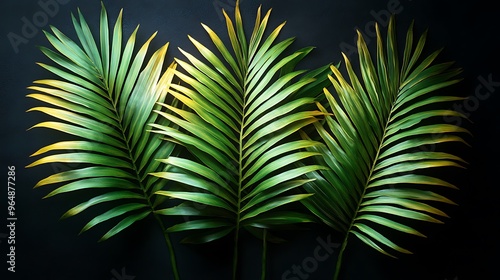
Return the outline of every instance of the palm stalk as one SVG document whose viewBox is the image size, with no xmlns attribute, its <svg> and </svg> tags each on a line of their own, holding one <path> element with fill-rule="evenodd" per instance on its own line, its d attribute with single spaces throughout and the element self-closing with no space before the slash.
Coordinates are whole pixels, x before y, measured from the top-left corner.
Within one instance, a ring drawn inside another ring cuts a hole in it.
<svg viewBox="0 0 500 280">
<path fill-rule="evenodd" d="M 44 102 L 44 106 L 32 107 L 29 112 L 41 112 L 54 119 L 36 124 L 31 128 L 46 128 L 64 133 L 67 138 L 39 149 L 31 156 L 43 156 L 26 167 L 32 167 L 44 164 L 70 164 L 76 168 L 51 175 L 37 183 L 35 188 L 50 185 L 58 186 L 44 198 L 66 193 L 78 192 L 95 195 L 63 213 L 62 219 L 71 217 L 97 205 L 107 205 L 108 210 L 90 220 L 80 232 L 86 231 L 102 223 L 114 224 L 102 237 L 100 241 L 106 240 L 150 215 L 154 215 L 161 228 L 170 253 L 170 258 L 174 279 L 179 279 L 172 245 L 162 220 L 154 211 L 163 200 L 153 195 L 165 184 L 149 173 L 165 170 L 165 165 L 153 159 L 168 158 L 174 150 L 174 144 L 163 141 L 159 136 L 146 131 L 147 124 L 159 121 L 166 125 L 153 110 L 161 108 L 156 102 L 164 102 L 175 70 L 175 63 L 165 71 L 164 64 L 168 43 L 152 54 L 149 62 L 145 60 L 151 40 L 156 36 L 155 32 L 136 52 L 134 49 L 138 27 L 134 30 L 122 48 L 122 14 L 121 10 L 111 33 L 109 29 L 106 8 L 102 6 L 100 17 L 99 39 L 98 44 L 81 12 L 71 17 L 80 45 L 53 26 L 45 35 L 55 50 L 44 47 L 39 48 L 55 65 L 37 63 L 57 77 L 34 81 L 34 85 L 28 88 L 33 91 L 28 97 Z"/>
<path fill-rule="evenodd" d="M 466 129 L 443 122 L 445 116 L 464 117 L 461 113 L 446 109 L 447 104 L 463 98 L 439 94 L 438 90 L 457 83 L 460 69 L 451 68 L 452 62 L 435 63 L 440 49 L 421 59 L 426 39 L 426 31 L 419 39 L 415 46 L 413 42 L 413 22 L 407 33 L 402 63 L 400 65 L 396 42 L 394 16 L 389 23 L 385 48 L 378 25 L 376 26 L 377 40 L 376 63 L 372 61 L 368 47 L 359 32 L 357 43 L 361 76 L 356 73 L 348 58 L 344 55 L 347 79 L 336 66 L 332 66 L 330 80 L 338 98 L 325 88 L 326 104 L 317 104 L 325 115 L 324 122 L 318 122 L 314 124 L 323 144 L 309 148 L 309 150 L 321 153 L 323 157 L 315 157 L 320 165 L 328 166 L 326 170 L 308 173 L 307 177 L 315 180 L 305 185 L 307 192 L 316 194 L 309 199 L 303 201 L 304 205 L 329 227 L 345 236 L 338 258 L 334 279 L 339 279 L 343 254 L 350 238 L 356 237 L 375 250 L 392 257 L 411 252 L 395 243 L 387 236 L 379 230 L 385 228 L 421 237 L 426 237 L 413 227 L 412 221 L 422 221 L 442 224 L 441 218 L 449 217 L 437 206 L 456 203 L 439 193 L 442 188 L 458 189 L 446 180 L 443 172 L 449 168 L 463 168 L 464 161 L 459 157 L 444 150 L 443 144 L 455 142 L 466 143 L 460 135 L 468 133 Z M 419 148 L 427 145 L 433 145 L 436 149 L 429 152 Z"/>
<path fill-rule="evenodd" d="M 261 276 L 261 280 L 265 280 L 266 279 L 267 265 L 267 231 L 265 228 L 263 231 L 263 236 L 262 240 L 263 246 L 262 260 L 261 269 L 262 267 Z"/>
</svg>

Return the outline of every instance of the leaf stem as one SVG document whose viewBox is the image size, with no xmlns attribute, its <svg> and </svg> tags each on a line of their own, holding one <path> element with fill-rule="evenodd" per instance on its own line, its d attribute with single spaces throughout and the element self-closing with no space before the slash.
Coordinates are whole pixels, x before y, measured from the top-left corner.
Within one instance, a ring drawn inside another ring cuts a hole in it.
<svg viewBox="0 0 500 280">
<path fill-rule="evenodd" d="M 180 279 L 177 267 L 176 259 L 175 254 L 172 243 L 161 218 L 155 213 L 153 211 L 153 214 L 160 226 L 166 243 L 169 251 L 170 257 L 170 262 L 172 270 L 173 275 L 175 280 L 179 280 Z"/>
<path fill-rule="evenodd" d="M 267 229 L 264 229 L 263 232 L 263 245 L 262 262 L 262 266 L 261 264 L 262 269 L 261 276 L 261 280 L 265 280 L 266 279 L 266 275 L 267 265 L 266 267 L 267 261 Z"/>
<path fill-rule="evenodd" d="M 238 250 L 239 236 L 241 213 L 242 192 L 243 184 L 243 145 L 244 137 L 245 117 L 246 113 L 245 112 L 245 105 L 243 107 L 241 118 L 241 127 L 239 133 L 239 146 L 238 153 L 239 151 L 238 166 L 238 183 L 237 212 L 236 220 L 235 237 L 234 243 L 233 266 L 233 280 L 237 280 L 238 268 Z M 246 104 L 246 97 L 243 93 L 243 105 Z M 245 83 L 243 83 L 242 87 L 245 87 Z"/>
<path fill-rule="evenodd" d="M 243 182 L 243 137 L 244 115 L 244 111 L 243 113 L 239 138 L 240 138 L 239 145 L 239 160 L 238 164 L 239 168 L 238 191 L 238 197 L 236 222 L 235 235 L 234 245 L 233 264 L 233 280 L 237 280 L 238 260 L 238 245 L 240 225 L 241 213 L 241 201 Z"/>
<path fill-rule="evenodd" d="M 340 272 L 342 265 L 342 260 L 345 249 L 347 245 L 347 241 L 348 239 L 349 233 L 347 233 L 345 238 L 343 242 L 342 241 L 342 246 L 338 256 L 334 277 L 334 280 L 338 280 L 339 278 Z"/>
<path fill-rule="evenodd" d="M 236 228 L 234 243 L 233 263 L 233 272 L 232 279 L 235 280 L 237 279 L 238 271 L 238 250 L 239 228 L 239 224 Z"/>
</svg>

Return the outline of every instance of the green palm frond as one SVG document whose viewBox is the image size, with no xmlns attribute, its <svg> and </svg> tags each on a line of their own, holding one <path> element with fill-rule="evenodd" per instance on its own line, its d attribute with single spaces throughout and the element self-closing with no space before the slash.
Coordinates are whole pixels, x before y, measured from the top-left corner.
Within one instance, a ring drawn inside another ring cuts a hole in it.
<svg viewBox="0 0 500 280">
<path fill-rule="evenodd" d="M 361 77 L 356 74 L 348 58 L 344 55 L 346 70 L 349 82 L 335 66 L 330 67 L 333 73 L 330 80 L 339 98 L 334 97 L 328 90 L 324 90 L 329 106 L 328 111 L 319 103 L 320 110 L 327 114 L 324 123 L 314 123 L 323 143 L 308 149 L 324 155 L 318 163 L 329 169 L 307 174 L 308 178 L 316 180 L 305 185 L 306 190 L 316 195 L 302 202 L 328 226 L 346 235 L 338 262 L 337 277 L 340 270 L 341 257 L 349 236 L 353 235 L 377 251 L 392 256 L 396 253 L 411 253 L 392 241 L 379 230 L 380 226 L 416 236 L 424 236 L 410 224 L 411 220 L 441 223 L 440 217 L 448 217 L 438 207 L 439 203 L 454 204 L 451 200 L 438 193 L 441 188 L 456 188 L 435 173 L 430 174 L 425 170 L 444 170 L 450 167 L 462 167 L 463 161 L 458 156 L 439 150 L 439 143 L 466 142 L 458 135 L 468 132 L 463 128 L 445 123 L 443 116 L 453 116 L 464 117 L 459 113 L 446 109 L 446 102 L 455 101 L 462 98 L 436 94 L 436 90 L 452 85 L 460 81 L 456 77 L 460 70 L 452 68 L 450 63 L 434 63 L 439 51 L 421 59 L 426 36 L 422 35 L 414 47 L 412 25 L 408 30 L 402 65 L 398 59 L 395 32 L 395 22 L 393 17 L 389 25 L 385 48 L 377 25 L 377 45 L 376 62 L 374 63 L 362 36 L 357 37 Z M 418 148 L 425 145 L 435 145 L 436 151 L 427 151 Z"/>
<path fill-rule="evenodd" d="M 45 197 L 50 197 L 65 193 L 86 191 L 97 195 L 68 210 L 62 218 L 76 215 L 96 205 L 108 205 L 108 210 L 92 219 L 83 227 L 82 232 L 102 223 L 111 224 L 110 228 L 100 240 L 106 240 L 135 223 L 154 213 L 155 207 L 162 200 L 156 200 L 155 192 L 161 189 L 163 182 L 148 173 L 164 170 L 164 165 L 154 159 L 169 157 L 175 145 L 164 141 L 159 136 L 147 131 L 147 123 L 161 121 L 153 110 L 161 108 L 156 102 L 164 102 L 174 71 L 174 63 L 167 71 L 163 70 L 168 43 L 153 53 L 147 62 L 149 42 L 155 37 L 156 32 L 135 52 L 137 27 L 122 47 L 122 11 L 119 15 L 112 31 L 109 30 L 106 8 L 102 6 L 100 17 L 99 41 L 95 39 L 80 10 L 72 19 L 79 44 L 52 26 L 52 33 L 46 32 L 46 36 L 55 51 L 41 46 L 41 50 L 56 66 L 38 63 L 58 78 L 38 80 L 29 89 L 34 92 L 27 96 L 44 103 L 43 106 L 31 108 L 30 112 L 38 111 L 48 115 L 53 119 L 36 124 L 31 128 L 46 128 L 62 132 L 71 137 L 65 140 L 45 146 L 31 156 L 42 156 L 27 167 L 58 163 L 68 164 L 78 167 L 54 174 L 38 182 L 36 188 L 49 185 L 58 186 Z"/>
<path fill-rule="evenodd" d="M 311 195 L 298 192 L 298 188 L 310 180 L 301 178 L 303 174 L 323 168 L 318 165 L 308 165 L 298 166 L 297 163 L 320 154 L 304 150 L 317 144 L 310 140 L 301 140 L 297 133 L 302 128 L 316 121 L 315 116 L 323 114 L 317 110 L 304 110 L 313 107 L 317 87 L 321 88 L 324 81 L 314 78 L 324 72 L 322 68 L 308 74 L 294 69 L 294 65 L 309 52 L 310 47 L 286 55 L 293 38 L 275 43 L 284 24 L 279 25 L 268 37 L 264 37 L 271 11 L 262 16 L 259 7 L 254 29 L 248 41 L 245 35 L 238 3 L 235 10 L 235 24 L 224 11 L 232 52 L 208 26 L 203 25 L 219 54 L 215 53 L 193 38 L 188 37 L 203 57 L 203 61 L 180 49 L 187 60 L 177 60 L 178 65 L 185 71 L 175 71 L 182 84 L 172 84 L 170 92 L 183 106 L 179 108 L 166 104 L 162 104 L 167 111 L 157 111 L 160 116 L 177 125 L 179 129 L 152 123 L 153 131 L 163 135 L 168 140 L 183 146 L 190 152 L 188 157 L 170 157 L 161 161 L 173 168 L 169 171 L 154 173 L 158 177 L 184 184 L 186 188 L 156 192 L 160 195 L 185 201 L 180 206 L 157 211 L 165 215 L 185 215 L 197 218 L 168 228 L 169 232 L 197 230 L 197 234 L 188 237 L 183 241 L 196 243 L 216 240 L 234 232 L 235 238 L 235 263 L 237 259 L 238 236 L 241 228 L 263 235 L 263 230 L 289 224 L 312 221 L 307 214 L 284 207 Z M 189 203 L 197 203 L 207 206 L 200 210 L 191 207 Z"/>
</svg>

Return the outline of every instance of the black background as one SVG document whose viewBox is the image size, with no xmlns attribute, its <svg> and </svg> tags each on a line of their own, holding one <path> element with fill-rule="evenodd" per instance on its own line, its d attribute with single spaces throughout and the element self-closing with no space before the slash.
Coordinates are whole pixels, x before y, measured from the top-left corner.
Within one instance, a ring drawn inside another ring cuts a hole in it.
<svg viewBox="0 0 500 280">
<path fill-rule="evenodd" d="M 341 60 L 340 52 L 348 45 L 354 46 L 355 28 L 362 29 L 368 38 L 373 38 L 370 27 L 375 20 L 385 27 L 387 10 L 397 13 L 397 28 L 404 32 L 412 19 L 419 34 L 429 27 L 428 50 L 444 47 L 442 59 L 456 61 L 456 65 L 464 69 L 460 85 L 453 88 L 457 95 L 472 97 L 463 110 L 470 118 L 472 124 L 462 123 L 475 135 L 468 140 L 473 148 L 462 151 L 469 163 L 467 170 L 451 173 L 451 180 L 462 189 L 455 197 L 460 206 L 448 209 L 450 216 L 445 225 L 427 227 L 428 239 L 410 238 L 402 241 L 416 253 L 394 260 L 384 256 L 351 239 L 344 260 L 344 279 L 434 279 L 439 280 L 498 279 L 499 223 L 498 183 L 499 151 L 497 137 L 500 128 L 498 111 L 500 85 L 493 83 L 489 88 L 482 86 L 480 93 L 490 95 L 481 99 L 474 98 L 482 79 L 500 82 L 498 37 L 500 33 L 499 10 L 487 1 L 373 0 L 334 1 L 318 0 L 264 1 L 242 0 L 241 7 L 247 27 L 252 27 L 258 5 L 263 4 L 264 11 L 273 7 L 270 28 L 287 21 L 280 38 L 297 37 L 293 47 L 297 49 L 310 45 L 317 46 L 312 55 L 301 66 L 310 68 Z M 30 92 L 26 89 L 33 80 L 48 77 L 48 73 L 36 66 L 34 62 L 47 61 L 35 46 L 49 44 L 40 30 L 52 25 L 73 36 L 70 14 L 79 7 L 94 30 L 98 25 L 100 1 L 61 0 L 57 12 L 48 16 L 46 24 L 40 17 L 36 34 L 23 35 L 23 16 L 33 23 L 33 16 L 43 10 L 37 1 L 19 0 L 5 0 L 0 4 L 1 24 L 0 110 L 1 114 L 0 146 L 2 177 L 7 186 L 7 166 L 16 166 L 16 216 L 16 274 L 7 272 L 6 255 L 8 251 L 6 239 L 0 237 L 1 279 L 48 279 L 53 280 L 110 279 L 171 279 L 167 250 L 160 232 L 153 220 L 145 220 L 118 236 L 102 243 L 96 243 L 104 229 L 98 228 L 78 236 L 80 229 L 90 217 L 85 214 L 59 222 L 60 215 L 80 201 L 78 193 L 42 200 L 48 189 L 32 189 L 37 181 L 57 171 L 71 166 L 45 166 L 27 170 L 23 167 L 30 163 L 29 155 L 42 146 L 54 141 L 53 134 L 45 130 L 25 131 L 44 117 L 40 114 L 24 112 L 38 103 L 24 97 Z M 130 34 L 137 24 L 141 24 L 137 42 L 144 42 L 155 30 L 159 32 L 150 49 L 156 49 L 166 42 L 170 42 L 168 61 L 180 56 L 177 46 L 195 54 L 187 34 L 208 45 L 208 37 L 199 23 L 204 22 L 225 39 L 225 27 L 219 9 L 225 7 L 231 13 L 234 0 L 120 1 L 104 1 L 111 23 L 115 20 L 120 8 L 124 8 L 124 34 Z M 230 274 L 229 240 L 193 247 L 179 244 L 180 235 L 173 237 L 182 279 L 228 279 Z M 313 254 L 320 238 L 327 241 L 329 233 L 320 228 L 296 233 L 288 233 L 289 243 L 269 246 L 268 279 L 281 279 L 284 272 Z M 252 238 L 243 236 L 242 257 L 244 279 L 259 279 L 261 244 Z M 317 270 L 309 274 L 307 279 L 332 279 L 336 258 L 336 253 L 320 264 Z M 2 188 L 0 199 L 0 234 L 6 233 L 7 188 Z M 9 41 L 9 33 L 25 37 L 25 41 L 16 47 Z"/>
</svg>

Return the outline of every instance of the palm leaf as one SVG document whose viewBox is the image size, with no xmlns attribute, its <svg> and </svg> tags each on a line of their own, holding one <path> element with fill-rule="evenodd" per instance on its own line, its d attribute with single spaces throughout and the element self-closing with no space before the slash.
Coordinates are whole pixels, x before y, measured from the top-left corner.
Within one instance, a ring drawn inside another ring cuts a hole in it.
<svg viewBox="0 0 500 280">
<path fill-rule="evenodd" d="M 62 132 L 70 136 L 69 138 L 43 147 L 31 156 L 42 156 L 27 166 L 32 167 L 44 164 L 62 163 L 77 166 L 70 170 L 59 172 L 39 181 L 35 188 L 50 185 L 58 186 L 45 197 L 71 192 L 86 192 L 96 195 L 63 213 L 63 218 L 71 217 L 97 205 L 109 209 L 90 220 L 83 228 L 82 232 L 101 224 L 109 224 L 110 228 L 100 239 L 105 240 L 154 213 L 155 205 L 162 201 L 155 199 L 154 193 L 162 188 L 163 182 L 147 174 L 164 170 L 166 165 L 154 159 L 169 157 L 175 145 L 162 140 L 158 135 L 146 131 L 147 123 L 160 122 L 166 125 L 153 111 L 161 107 L 156 102 L 164 102 L 174 71 L 174 63 L 167 71 L 163 70 L 168 43 L 156 51 L 146 60 L 149 45 L 155 34 L 135 52 L 137 27 L 122 47 L 122 11 L 119 15 L 112 31 L 109 30 L 106 8 L 102 6 L 100 18 L 99 40 L 95 40 L 88 25 L 80 11 L 72 19 L 79 43 L 74 41 L 52 26 L 52 33 L 45 33 L 54 50 L 41 46 L 41 50 L 55 65 L 39 64 L 58 78 L 38 80 L 28 88 L 34 92 L 27 96 L 45 104 L 29 109 L 47 114 L 52 120 L 36 124 L 32 128 L 41 127 Z M 172 264 L 176 263 L 171 249 Z M 174 275 L 178 278 L 174 264 Z"/>
<path fill-rule="evenodd" d="M 394 256 L 398 253 L 412 253 L 393 242 L 381 229 L 386 228 L 413 235 L 425 236 L 413 227 L 411 220 L 441 223 L 446 214 L 438 208 L 439 203 L 454 204 L 450 199 L 438 194 L 441 188 L 457 188 L 442 179 L 437 171 L 452 167 L 462 167 L 463 161 L 455 155 L 439 150 L 439 143 L 466 142 L 458 135 L 468 131 L 460 127 L 444 123 L 443 116 L 464 116 L 454 111 L 443 109 L 447 102 L 459 100 L 459 97 L 438 95 L 435 90 L 457 83 L 456 75 L 461 71 L 451 68 L 451 63 L 434 63 L 439 51 L 420 59 L 425 40 L 425 33 L 415 48 L 412 44 L 413 38 L 412 25 L 408 31 L 402 65 L 398 59 L 395 31 L 395 21 L 392 17 L 388 29 L 386 48 L 377 25 L 377 50 L 374 63 L 362 35 L 358 37 L 359 62 L 361 75 L 356 74 L 348 58 L 344 54 L 347 80 L 337 67 L 332 66 L 331 82 L 337 94 L 337 99 L 326 88 L 324 92 L 328 103 L 328 111 L 319 103 L 319 108 L 326 114 L 324 122 L 315 124 L 323 144 L 310 147 L 309 151 L 322 153 L 323 157 L 317 157 L 318 163 L 329 168 L 306 175 L 315 181 L 305 184 L 305 190 L 316 195 L 303 202 L 307 208 L 330 227 L 346 236 L 338 261 L 336 277 L 338 277 L 343 254 L 349 236 L 355 236 L 369 246 L 386 255 Z M 437 150 L 427 151 L 418 148 L 425 145 L 434 145 Z M 431 173 L 425 170 L 437 170 Z M 310 138 L 304 134 L 303 139 Z"/>
<path fill-rule="evenodd" d="M 168 140 L 184 146 L 190 153 L 184 157 L 171 157 L 161 161 L 175 168 L 167 172 L 153 173 L 158 177 L 177 182 L 186 186 L 178 190 L 158 191 L 157 194 L 185 201 L 180 206 L 157 211 L 166 215 L 183 215 L 190 214 L 197 218 L 168 228 L 169 231 L 197 230 L 198 234 L 187 237 L 184 242 L 206 242 L 221 238 L 231 233 L 235 236 L 235 247 L 233 278 L 236 278 L 239 233 L 242 228 L 265 235 L 262 230 L 299 222 L 310 222 L 312 218 L 294 210 L 278 211 L 311 195 L 296 191 L 307 181 L 300 177 L 309 172 L 321 169 L 319 165 L 296 165 L 319 154 L 303 150 L 318 144 L 310 140 L 300 140 L 297 131 L 316 121 L 315 117 L 323 113 L 305 109 L 314 107 L 315 89 L 325 83 L 313 76 L 324 73 L 324 69 L 316 70 L 313 75 L 304 75 L 305 71 L 292 70 L 297 61 L 309 52 L 309 48 L 286 54 L 293 39 L 275 42 L 283 25 L 279 25 L 268 37 L 264 36 L 270 14 L 270 10 L 262 17 L 259 7 L 254 29 L 249 40 L 246 39 L 238 3 L 235 12 L 235 24 L 224 11 L 231 47 L 231 51 L 209 27 L 203 25 L 219 54 L 215 53 L 193 38 L 189 37 L 200 53 L 202 60 L 182 50 L 187 62 L 178 58 L 177 63 L 185 71 L 175 71 L 181 83 L 172 85 L 170 92 L 183 106 L 179 108 L 166 104 L 162 104 L 166 111 L 158 111 L 159 115 L 180 128 L 176 129 L 164 125 L 152 124 L 153 131 L 163 135 Z M 198 203 L 206 206 L 201 210 L 189 209 L 190 203 Z M 312 86 L 309 92 L 303 91 L 307 85 Z"/>
</svg>

